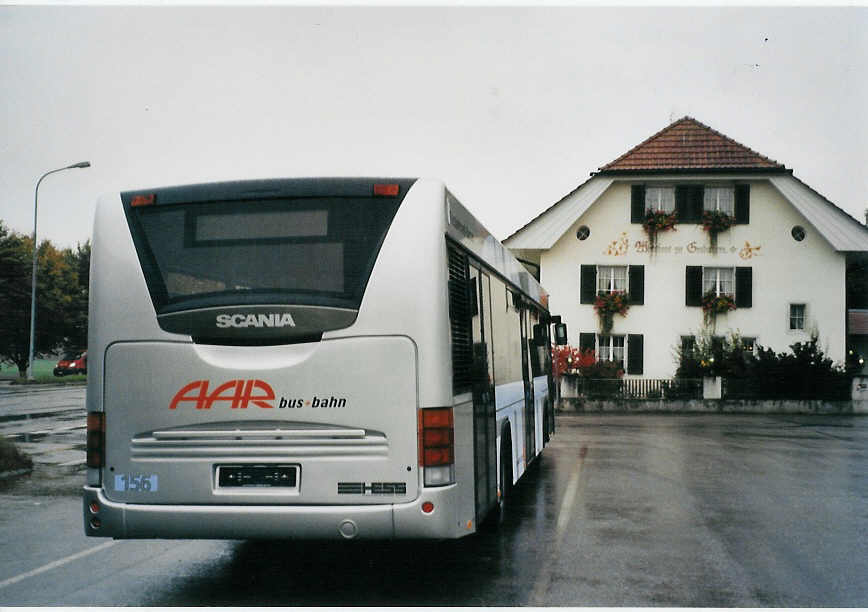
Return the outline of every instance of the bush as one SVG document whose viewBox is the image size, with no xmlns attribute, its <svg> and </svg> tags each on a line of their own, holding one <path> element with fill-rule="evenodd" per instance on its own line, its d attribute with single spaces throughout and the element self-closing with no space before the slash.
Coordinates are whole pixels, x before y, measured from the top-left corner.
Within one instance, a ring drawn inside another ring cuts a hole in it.
<svg viewBox="0 0 868 612">
<path fill-rule="evenodd" d="M 704 330 L 695 336 L 695 345 L 691 350 L 685 351 L 680 345 L 675 349 L 676 359 L 679 365 L 676 371 L 676 378 L 700 378 L 708 376 L 720 376 L 730 378 L 734 377 L 738 378 L 746 376 L 748 365 L 753 356 L 750 350 L 745 345 L 739 334 L 733 333 L 728 337 L 714 337 L 708 329 Z"/>
<path fill-rule="evenodd" d="M 850 399 L 850 377 L 843 366 L 837 365 L 819 348 L 817 335 L 813 335 L 809 341 L 792 344 L 789 353 L 776 353 L 772 349 L 758 346 L 755 354 L 746 347 L 737 333 L 723 339 L 715 339 L 707 331 L 697 336 L 694 350 L 684 351 L 680 346 L 675 350 L 679 365 L 675 378 L 695 378 L 707 376 L 720 376 L 734 381 L 733 390 L 726 395 L 764 399 Z"/>
<path fill-rule="evenodd" d="M 12 443 L 0 437 L 0 473 L 20 470 L 25 469 L 30 470 L 33 466 L 32 460 Z"/>
</svg>

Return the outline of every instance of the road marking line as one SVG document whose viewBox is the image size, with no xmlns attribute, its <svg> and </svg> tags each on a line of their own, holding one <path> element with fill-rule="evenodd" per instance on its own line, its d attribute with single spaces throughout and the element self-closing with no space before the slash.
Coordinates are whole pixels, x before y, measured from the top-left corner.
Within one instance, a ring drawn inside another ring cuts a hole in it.
<svg viewBox="0 0 868 612">
<path fill-rule="evenodd" d="M 568 525 L 573 513 L 579 487 L 584 460 L 587 450 L 583 447 L 579 460 L 568 484 L 565 495 L 560 507 L 555 530 L 555 540 L 548 556 L 542 566 L 536 580 L 528 605 L 533 606 L 547 606 L 545 596 L 551 580 L 553 560 L 557 557 Z"/>
<path fill-rule="evenodd" d="M 76 560 L 95 553 L 105 549 L 116 544 L 118 541 L 112 540 L 95 547 L 88 549 L 53 562 L 38 568 L 0 582 L 0 589 L 1 589 L 26 579 L 46 572 L 69 563 Z"/>
</svg>

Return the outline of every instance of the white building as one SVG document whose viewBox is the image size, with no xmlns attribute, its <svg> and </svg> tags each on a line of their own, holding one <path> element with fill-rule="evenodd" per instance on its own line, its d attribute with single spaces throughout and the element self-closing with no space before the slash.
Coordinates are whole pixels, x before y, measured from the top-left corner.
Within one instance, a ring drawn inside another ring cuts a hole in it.
<svg viewBox="0 0 868 612">
<path fill-rule="evenodd" d="M 504 241 L 550 292 L 550 309 L 568 324 L 569 344 L 596 350 L 598 358 L 622 360 L 628 377 L 670 378 L 676 370 L 675 350 L 706 326 L 701 305 L 705 296 L 728 296 L 736 307 L 708 323 L 717 337 L 735 333 L 779 352 L 817 332 L 826 355 L 843 363 L 848 349 L 848 308 L 866 308 L 866 295 L 848 295 L 848 273 L 864 275 L 868 243 L 868 229 L 798 179 L 788 169 L 687 116 L 670 125 L 593 174 L 591 178 Z M 626 316 L 614 315 L 612 330 L 604 334 L 593 304 L 599 292 L 626 291 L 630 304 Z M 643 226 L 648 209 L 677 215 L 675 229 L 657 232 L 655 247 Z M 726 212 L 736 224 L 716 234 L 716 248 L 701 224 L 704 210 Z M 850 284 L 864 289 L 864 282 Z"/>
</svg>

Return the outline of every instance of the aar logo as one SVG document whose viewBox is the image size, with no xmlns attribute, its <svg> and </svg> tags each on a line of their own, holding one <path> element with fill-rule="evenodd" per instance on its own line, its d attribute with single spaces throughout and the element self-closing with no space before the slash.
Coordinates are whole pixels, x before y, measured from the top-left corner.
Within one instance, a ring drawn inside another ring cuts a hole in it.
<svg viewBox="0 0 868 612">
<path fill-rule="evenodd" d="M 275 393 L 270 385 L 262 380 L 254 379 L 240 379 L 228 381 L 215 388 L 213 392 L 209 392 L 209 381 L 205 380 L 194 381 L 181 388 L 172 399 L 169 405 L 169 410 L 176 410 L 180 404 L 187 402 L 195 405 L 196 410 L 208 410 L 217 402 L 224 402 L 229 404 L 232 409 L 245 409 L 252 405 L 261 408 L 269 409 L 274 408 Z"/>
</svg>

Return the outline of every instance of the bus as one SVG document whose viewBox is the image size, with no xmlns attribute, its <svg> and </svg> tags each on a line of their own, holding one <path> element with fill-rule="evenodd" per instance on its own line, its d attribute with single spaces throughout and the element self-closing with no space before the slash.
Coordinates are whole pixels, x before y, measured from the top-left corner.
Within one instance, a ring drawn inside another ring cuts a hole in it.
<svg viewBox="0 0 868 612">
<path fill-rule="evenodd" d="M 427 179 L 322 178 L 235 181 L 128 191 L 101 197 L 95 214 L 91 263 L 88 343 L 92 365 L 87 388 L 87 478 L 83 496 L 84 529 L 88 536 L 119 538 L 300 539 L 458 538 L 477 532 L 484 523 L 498 524 L 515 484 L 538 457 L 555 429 L 547 295 L 535 279 L 439 181 Z"/>
</svg>

